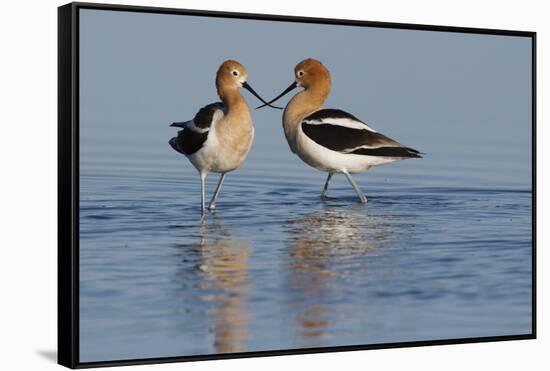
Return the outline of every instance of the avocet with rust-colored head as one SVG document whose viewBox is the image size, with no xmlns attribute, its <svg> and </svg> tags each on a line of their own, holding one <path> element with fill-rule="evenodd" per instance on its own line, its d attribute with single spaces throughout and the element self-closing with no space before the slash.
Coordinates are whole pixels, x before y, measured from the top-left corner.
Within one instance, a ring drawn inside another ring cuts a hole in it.
<svg viewBox="0 0 550 371">
<path fill-rule="evenodd" d="M 174 122 L 171 126 L 182 128 L 175 137 L 171 138 L 169 142 L 173 149 L 186 156 L 198 171 L 200 175 L 201 185 L 201 213 L 205 212 L 205 180 L 208 174 L 212 172 L 221 174 L 218 184 L 209 205 L 209 209 L 213 210 L 226 174 L 238 168 L 245 160 L 253 142 L 254 132 L 252 117 L 248 106 L 244 98 L 240 93 L 240 88 L 245 88 L 261 101 L 266 103 L 251 87 L 247 82 L 248 73 L 244 66 L 235 60 L 227 60 L 219 67 L 216 77 L 216 86 L 221 102 L 212 103 L 200 109 L 192 120 L 183 122 Z"/>
<path fill-rule="evenodd" d="M 296 87 L 304 88 L 291 99 L 284 110 L 283 117 L 283 126 L 285 135 L 292 152 L 296 153 L 304 162 L 313 167 L 329 173 L 320 197 L 325 199 L 329 182 L 334 173 L 343 173 L 357 193 L 361 202 L 365 204 L 368 200 L 349 174 L 364 172 L 373 166 L 389 163 L 404 159 L 421 157 L 419 152 L 379 133 L 351 114 L 338 109 L 321 109 L 331 90 L 331 80 L 329 71 L 322 63 L 314 59 L 307 59 L 300 62 L 295 68 L 295 80 L 286 90 L 266 104 L 259 107 L 263 107 L 276 101 Z"/>
</svg>

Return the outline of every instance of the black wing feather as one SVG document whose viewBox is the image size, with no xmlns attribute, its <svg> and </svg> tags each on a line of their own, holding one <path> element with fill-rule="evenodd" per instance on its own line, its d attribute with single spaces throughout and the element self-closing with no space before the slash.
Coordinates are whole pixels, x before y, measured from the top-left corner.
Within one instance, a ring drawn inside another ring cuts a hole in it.
<svg viewBox="0 0 550 371">
<path fill-rule="evenodd" d="M 422 158 L 418 151 L 411 148 L 405 147 L 390 147 L 368 148 L 363 147 L 348 153 L 363 155 L 375 156 L 388 157 L 413 158 Z"/>
<path fill-rule="evenodd" d="M 345 111 L 338 109 L 322 109 L 317 111 L 316 111 L 309 115 L 303 120 L 321 121 L 327 119 L 333 118 L 337 119 L 341 119 L 343 118 L 358 121 L 358 122 L 363 122 L 353 115 Z"/>
<path fill-rule="evenodd" d="M 318 144 L 326 148 L 339 152 L 373 156 L 409 158 L 412 157 L 421 157 L 417 150 L 404 146 L 396 141 L 382 134 L 365 129 L 360 129 L 352 128 L 330 123 L 330 119 L 347 119 L 362 122 L 354 116 L 344 111 L 336 109 L 324 109 L 315 112 L 305 118 L 301 124 L 304 134 Z M 321 121 L 324 123 L 310 123 L 307 121 Z"/>
<path fill-rule="evenodd" d="M 205 129 L 210 128 L 214 115 L 217 110 L 221 110 L 225 112 L 225 105 L 221 102 L 217 102 L 215 103 L 209 104 L 203 107 L 198 111 L 193 120 L 196 127 L 201 129 Z"/>
<path fill-rule="evenodd" d="M 196 152 L 201 148 L 208 137 L 210 127 L 211 127 L 214 115 L 217 110 L 222 110 L 225 114 L 225 107 L 221 101 L 204 106 L 199 110 L 190 124 L 184 123 L 181 125 L 172 124 L 172 126 L 183 127 L 183 130 L 178 131 L 177 136 L 170 139 L 169 143 L 174 150 L 185 155 L 190 155 Z"/>
<path fill-rule="evenodd" d="M 199 150 L 207 139 L 209 132 L 210 131 L 206 131 L 201 133 L 191 129 L 184 129 L 179 131 L 177 136 L 170 139 L 169 143 L 173 149 L 182 154 L 189 155 L 194 153 Z"/>
</svg>

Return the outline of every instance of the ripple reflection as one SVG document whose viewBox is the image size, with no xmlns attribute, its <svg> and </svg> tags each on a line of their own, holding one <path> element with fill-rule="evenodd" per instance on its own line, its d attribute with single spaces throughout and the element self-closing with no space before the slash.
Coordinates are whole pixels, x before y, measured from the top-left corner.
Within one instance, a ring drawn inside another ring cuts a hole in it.
<svg viewBox="0 0 550 371">
<path fill-rule="evenodd" d="M 383 217 L 369 215 L 364 208 L 343 209 L 339 208 L 330 208 L 307 214 L 286 223 L 290 239 L 291 255 L 289 271 L 289 285 L 295 295 L 291 300 L 298 306 L 295 318 L 299 326 L 298 337 L 305 341 L 304 347 L 323 346 L 323 339 L 328 338 L 331 319 L 329 303 L 333 300 L 340 300 L 336 293 L 340 290 L 332 290 L 341 285 L 342 274 L 351 270 L 341 268 L 348 265 L 351 269 L 355 259 L 374 253 L 388 238 L 390 227 Z"/>
<path fill-rule="evenodd" d="M 204 299 L 215 304 L 213 309 L 209 314 L 213 323 L 214 343 L 217 352 L 221 353 L 232 352 L 241 352 L 245 350 L 245 345 L 248 335 L 247 329 L 249 320 L 248 305 L 248 293 L 251 287 L 248 276 L 249 264 L 249 255 L 251 247 L 250 241 L 235 239 L 228 227 L 215 220 L 210 224 L 201 224 L 200 228 L 198 248 L 202 259 L 199 268 L 204 274 L 204 279 L 200 286 L 210 293 Z"/>
</svg>

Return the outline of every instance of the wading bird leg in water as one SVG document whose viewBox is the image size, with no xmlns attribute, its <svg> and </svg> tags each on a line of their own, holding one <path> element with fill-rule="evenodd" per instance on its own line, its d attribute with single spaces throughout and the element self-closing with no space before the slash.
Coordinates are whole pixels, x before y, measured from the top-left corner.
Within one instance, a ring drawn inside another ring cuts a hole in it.
<svg viewBox="0 0 550 371">
<path fill-rule="evenodd" d="M 360 199 L 361 203 L 367 203 L 367 199 L 366 197 L 348 172 L 344 171 L 343 173 L 347 178 L 350 183 L 355 190 Z"/>
<path fill-rule="evenodd" d="M 222 186 L 226 173 L 222 173 L 220 177 L 219 181 L 214 194 L 209 204 L 208 209 L 212 211 L 213 210 L 216 208 L 215 203 Z"/>
<path fill-rule="evenodd" d="M 320 197 L 324 200 L 328 198 L 326 195 L 326 193 L 328 189 L 329 182 L 331 179 L 333 175 L 333 173 L 331 172 L 329 172 L 322 192 Z"/>
<path fill-rule="evenodd" d="M 205 181 L 207 174 L 202 172 L 200 173 L 201 187 L 201 214 L 204 215 L 205 211 Z"/>
</svg>

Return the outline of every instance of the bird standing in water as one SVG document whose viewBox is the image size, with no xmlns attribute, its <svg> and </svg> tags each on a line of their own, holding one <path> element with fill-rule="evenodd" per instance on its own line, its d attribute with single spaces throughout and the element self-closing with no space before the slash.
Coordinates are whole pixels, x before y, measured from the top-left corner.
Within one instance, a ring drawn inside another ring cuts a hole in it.
<svg viewBox="0 0 550 371">
<path fill-rule="evenodd" d="M 409 158 L 421 158 L 419 151 L 401 144 L 379 133 L 351 114 L 338 109 L 321 109 L 331 90 L 331 80 L 329 71 L 322 63 L 314 59 L 305 59 L 294 68 L 295 80 L 284 92 L 258 108 L 271 104 L 297 87 L 303 87 L 302 91 L 296 94 L 285 107 L 283 115 L 283 126 L 285 135 L 291 150 L 299 156 L 307 164 L 328 174 L 322 193 L 320 198 L 325 199 L 329 183 L 334 173 L 343 173 L 357 193 L 361 202 L 366 203 L 367 199 L 350 174 L 364 172 L 371 167 Z"/>
<path fill-rule="evenodd" d="M 219 68 L 216 75 L 216 86 L 218 95 L 221 101 L 207 105 L 199 110 L 192 120 L 183 122 L 174 122 L 171 126 L 181 128 L 176 137 L 171 138 L 169 142 L 173 149 L 180 153 L 185 155 L 199 172 L 201 183 L 201 214 L 205 213 L 205 179 L 210 172 L 221 173 L 218 184 L 209 205 L 209 210 L 215 209 L 216 201 L 222 186 L 226 173 L 237 169 L 245 160 L 253 142 L 254 132 L 252 117 L 248 106 L 244 98 L 240 93 L 240 88 L 245 88 L 265 104 L 267 103 L 247 83 L 248 73 L 245 67 L 237 61 L 227 59 Z"/>
</svg>

